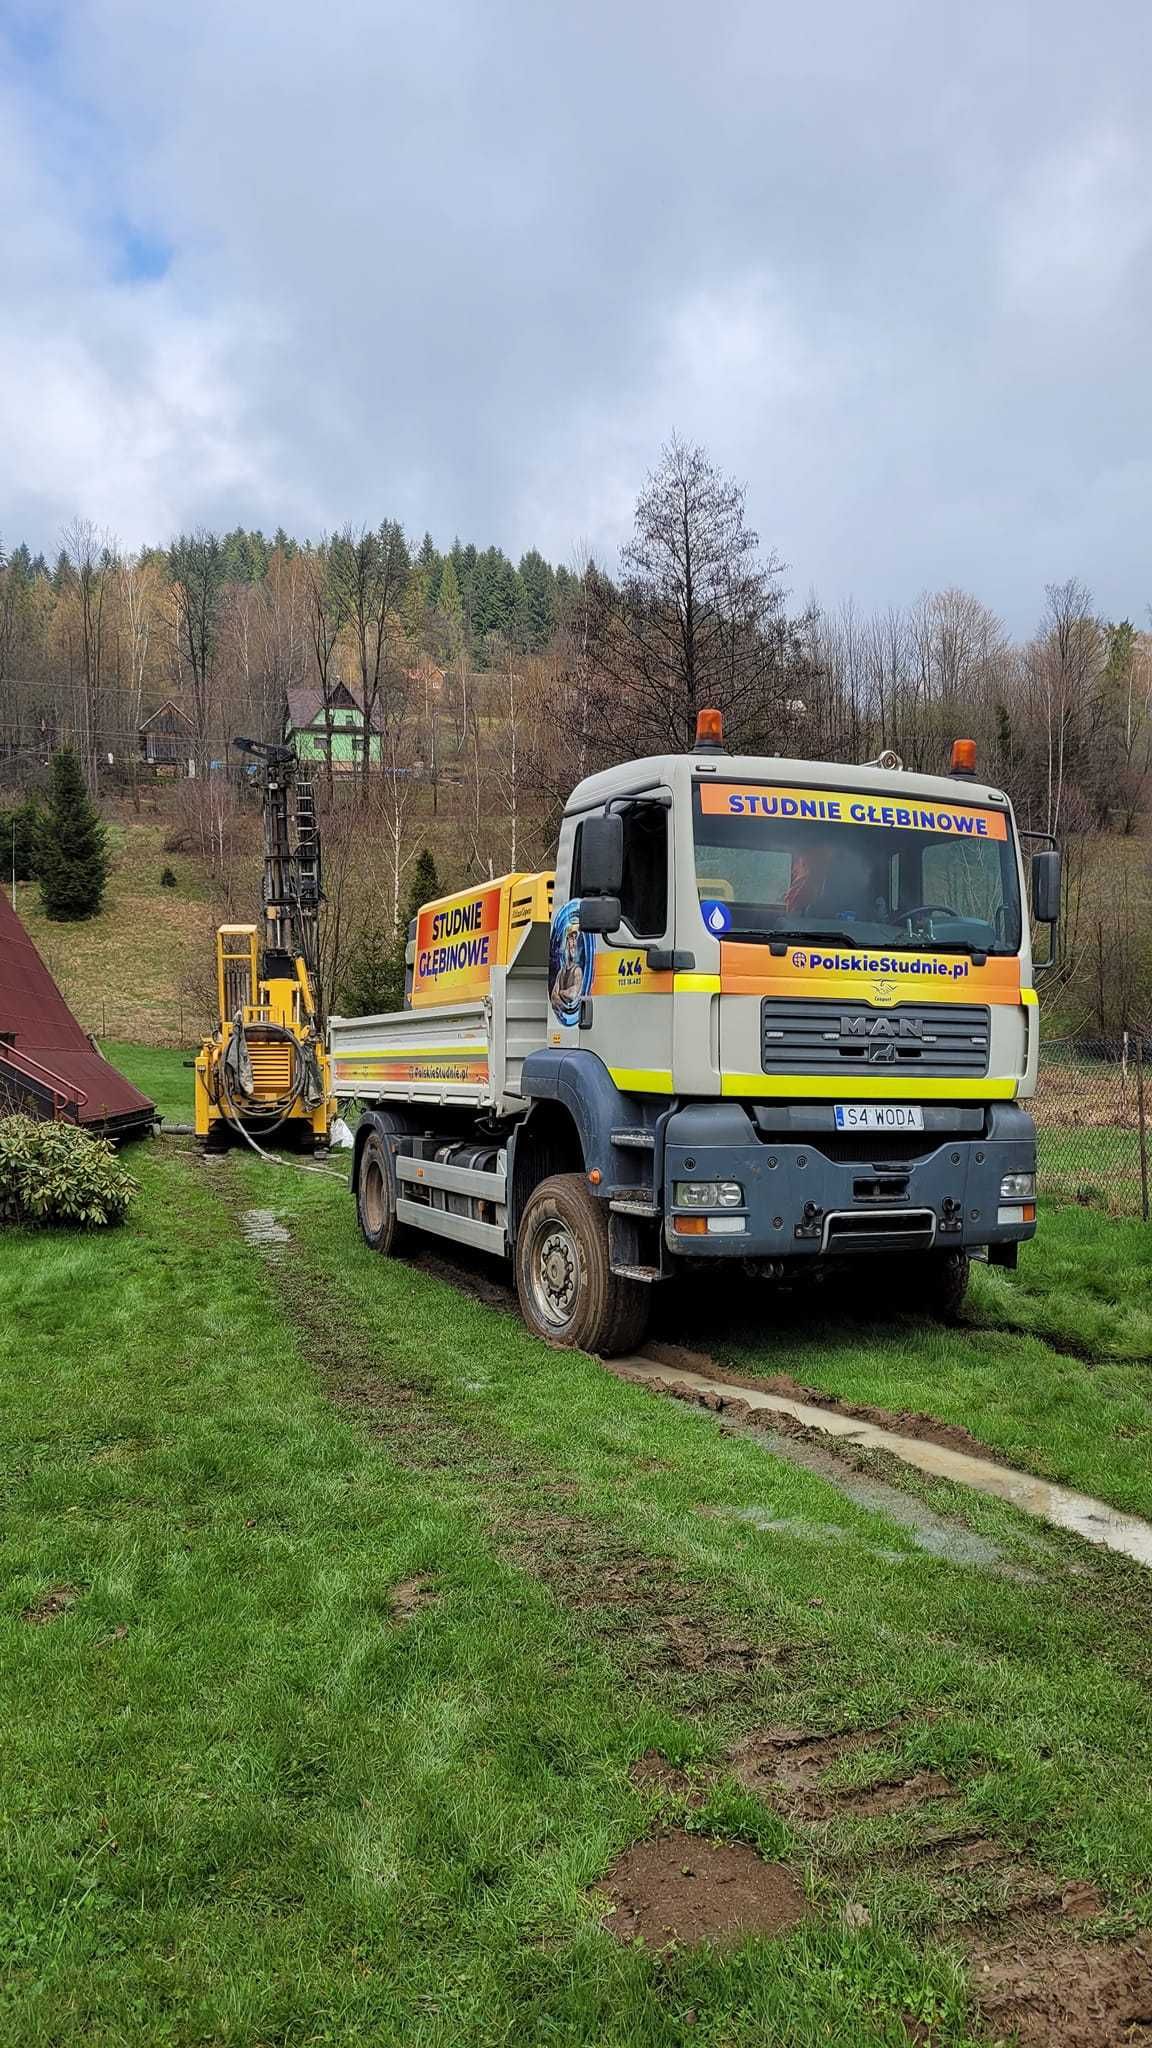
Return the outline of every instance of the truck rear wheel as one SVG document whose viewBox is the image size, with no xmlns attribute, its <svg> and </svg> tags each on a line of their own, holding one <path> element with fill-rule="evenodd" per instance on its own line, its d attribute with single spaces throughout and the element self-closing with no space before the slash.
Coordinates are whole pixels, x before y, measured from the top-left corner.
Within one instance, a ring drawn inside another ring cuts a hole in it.
<svg viewBox="0 0 1152 2048">
<path fill-rule="evenodd" d="M 371 1129 L 358 1156 L 356 1182 L 357 1217 L 362 1235 L 371 1249 L 385 1255 L 404 1248 L 408 1233 L 396 1217 L 396 1195 L 397 1183 L 393 1157 L 385 1135 L 377 1129 Z"/>
<path fill-rule="evenodd" d="M 650 1295 L 647 1285 L 614 1274 L 610 1266 L 608 1220 L 605 1204 L 592 1195 L 582 1174 L 555 1175 L 540 1183 L 526 1203 L 517 1234 L 515 1264 L 517 1292 L 524 1320 L 537 1336 L 552 1344 L 610 1357 L 628 1351 L 642 1341 L 649 1317 Z"/>
</svg>

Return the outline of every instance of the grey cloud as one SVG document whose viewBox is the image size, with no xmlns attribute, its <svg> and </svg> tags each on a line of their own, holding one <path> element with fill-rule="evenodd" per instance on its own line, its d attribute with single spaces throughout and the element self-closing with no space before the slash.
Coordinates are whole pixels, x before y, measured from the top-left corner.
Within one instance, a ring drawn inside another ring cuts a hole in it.
<svg viewBox="0 0 1152 2048">
<path fill-rule="evenodd" d="M 708 11 L 673 0 L 559 9 L 521 0 L 461 0 L 435 9 L 362 0 L 156 7 L 151 0 L 80 0 L 53 55 L 14 89 L 13 105 L 42 111 L 6 148 L 28 195 L 19 251 L 22 307 L 0 311 L 0 360 L 54 409 L 40 466 L 22 431 L 0 476 L 0 531 L 48 530 L 80 507 L 136 539 L 198 519 L 321 527 L 394 513 L 409 525 L 568 556 L 581 540 L 612 554 L 640 479 L 671 427 L 702 440 L 749 484 L 751 514 L 801 590 L 883 604 L 942 582 L 964 582 L 1024 628 L 1038 611 L 1044 581 L 1078 572 L 1110 613 L 1144 616 L 1151 444 L 1145 389 L 1152 295 L 1149 139 L 1141 101 L 1148 31 L 1137 0 L 1092 17 L 1063 0 L 973 10 L 832 0 L 801 10 L 734 0 Z M 94 222 L 113 212 L 173 249 L 165 278 L 128 287 L 103 270 Z M 49 309 L 37 350 L 28 305 Z M 102 467 L 115 502 L 99 503 Z"/>
</svg>

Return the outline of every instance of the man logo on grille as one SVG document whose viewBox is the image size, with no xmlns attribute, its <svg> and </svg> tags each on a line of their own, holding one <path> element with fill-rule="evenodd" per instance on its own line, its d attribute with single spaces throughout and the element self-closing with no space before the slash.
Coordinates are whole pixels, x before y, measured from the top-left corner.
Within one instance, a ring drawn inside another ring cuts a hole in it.
<svg viewBox="0 0 1152 2048">
<path fill-rule="evenodd" d="M 875 1017 L 866 1014 L 840 1016 L 840 1034 L 842 1039 L 863 1038 L 873 1041 L 893 1041 L 897 1039 L 924 1040 L 924 1020 L 914 1015 L 902 1015 L 898 1017 L 879 1016 Z"/>
</svg>

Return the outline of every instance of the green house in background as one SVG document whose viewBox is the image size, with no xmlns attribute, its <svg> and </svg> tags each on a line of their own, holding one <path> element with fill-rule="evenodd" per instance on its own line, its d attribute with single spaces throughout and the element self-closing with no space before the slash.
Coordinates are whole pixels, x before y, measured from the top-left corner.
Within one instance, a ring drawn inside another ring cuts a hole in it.
<svg viewBox="0 0 1152 2048">
<path fill-rule="evenodd" d="M 339 682 L 330 690 L 327 714 L 321 691 L 310 687 L 287 692 L 284 728 L 284 740 L 295 744 L 299 761 L 322 767 L 329 753 L 329 729 L 333 774 L 352 774 L 362 766 L 364 755 L 364 718 L 362 697 L 355 688 Z M 374 710 L 369 748 L 371 764 L 379 768 L 383 759 L 383 725 Z"/>
</svg>

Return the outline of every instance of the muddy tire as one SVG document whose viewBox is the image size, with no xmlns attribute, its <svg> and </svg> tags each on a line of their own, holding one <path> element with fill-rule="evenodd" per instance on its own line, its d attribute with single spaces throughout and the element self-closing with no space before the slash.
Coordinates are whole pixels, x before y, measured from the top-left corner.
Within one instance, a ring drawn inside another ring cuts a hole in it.
<svg viewBox="0 0 1152 2048">
<path fill-rule="evenodd" d="M 592 1195 L 582 1174 L 561 1174 L 543 1181 L 528 1198 L 516 1236 L 515 1267 L 516 1290 L 525 1322 L 535 1334 L 554 1346 L 579 1349 L 611 1357 L 633 1349 L 641 1342 L 648 1323 L 651 1290 L 644 1284 L 612 1274 L 610 1265 L 607 1205 Z"/>
<path fill-rule="evenodd" d="M 407 1228 L 396 1219 L 397 1183 L 394 1158 L 386 1136 L 374 1127 L 368 1134 L 357 1159 L 356 1180 L 356 1206 L 358 1223 L 366 1244 L 374 1251 L 387 1255 L 403 1250 L 409 1236 Z"/>
</svg>

